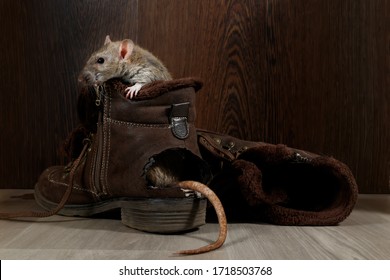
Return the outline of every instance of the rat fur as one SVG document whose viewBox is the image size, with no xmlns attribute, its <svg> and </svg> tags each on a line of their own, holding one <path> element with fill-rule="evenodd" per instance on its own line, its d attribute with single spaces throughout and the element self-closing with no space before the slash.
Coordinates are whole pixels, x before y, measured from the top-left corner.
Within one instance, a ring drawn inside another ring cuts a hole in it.
<svg viewBox="0 0 390 280">
<path fill-rule="evenodd" d="M 172 80 L 170 73 L 161 61 L 151 53 L 135 44 L 132 40 L 128 39 L 113 42 L 108 35 L 107 35 L 103 46 L 97 51 L 92 54 L 79 76 L 79 81 L 87 85 L 93 86 L 97 86 L 101 85 L 108 80 L 114 78 L 120 78 L 124 81 L 132 84 L 125 89 L 126 98 L 130 99 L 137 95 L 142 86 L 151 82 L 161 80 Z"/>
</svg>

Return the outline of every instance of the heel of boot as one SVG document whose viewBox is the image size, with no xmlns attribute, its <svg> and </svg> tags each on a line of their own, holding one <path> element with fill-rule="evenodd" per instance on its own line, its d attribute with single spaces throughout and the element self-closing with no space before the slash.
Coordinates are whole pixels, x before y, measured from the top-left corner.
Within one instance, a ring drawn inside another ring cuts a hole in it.
<svg viewBox="0 0 390 280">
<path fill-rule="evenodd" d="M 191 230 L 205 224 L 207 200 L 203 198 L 202 199 L 186 198 L 170 198 L 168 199 L 148 199 L 125 202 L 122 206 L 121 211 L 121 219 L 123 224 L 135 229 L 148 232 L 161 233 L 171 233 Z"/>
</svg>

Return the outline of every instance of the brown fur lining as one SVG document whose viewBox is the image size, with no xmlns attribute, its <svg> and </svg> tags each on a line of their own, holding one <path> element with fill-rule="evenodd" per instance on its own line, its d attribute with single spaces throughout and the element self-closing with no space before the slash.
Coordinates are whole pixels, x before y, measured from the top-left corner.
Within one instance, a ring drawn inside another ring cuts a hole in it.
<svg viewBox="0 0 390 280">
<path fill-rule="evenodd" d="M 139 100 L 144 100 L 154 98 L 170 92 L 184 88 L 193 87 L 197 92 L 201 88 L 203 84 L 199 79 L 195 78 L 180 78 L 182 79 L 177 79 L 166 81 L 157 81 L 147 84 L 141 88 L 137 96 L 135 96 L 132 100 L 136 101 Z M 120 92 L 124 92 L 125 88 L 129 86 L 129 85 L 122 82 L 118 79 L 114 79 L 107 82 L 106 84 L 113 87 L 114 91 Z"/>
<path fill-rule="evenodd" d="M 343 163 L 331 157 L 319 156 L 307 162 L 295 162 L 291 159 L 294 152 L 282 145 L 270 145 L 248 149 L 232 165 L 236 172 L 238 185 L 243 197 L 250 206 L 254 208 L 258 207 L 265 219 L 269 222 L 282 225 L 336 225 L 345 219 L 351 212 L 357 200 L 358 188 L 350 169 Z"/>
</svg>

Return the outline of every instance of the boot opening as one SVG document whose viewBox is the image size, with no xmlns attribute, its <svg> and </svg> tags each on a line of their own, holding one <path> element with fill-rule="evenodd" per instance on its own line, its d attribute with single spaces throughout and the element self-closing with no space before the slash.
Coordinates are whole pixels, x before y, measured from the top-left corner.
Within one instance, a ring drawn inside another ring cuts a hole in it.
<svg viewBox="0 0 390 280">
<path fill-rule="evenodd" d="M 254 181 L 246 178 L 246 182 L 251 181 L 249 188 L 249 193 L 256 194 L 261 201 L 267 204 L 273 204 L 292 209 L 317 212 L 339 208 L 342 208 L 351 201 L 353 194 L 352 183 L 351 181 L 352 175 L 348 172 L 343 164 L 329 157 L 319 157 L 312 159 L 304 158 L 297 154 L 292 154 L 280 147 L 272 147 L 271 152 L 266 148 L 254 150 L 250 153 L 243 154 L 241 159 L 252 164 L 246 164 L 241 168 L 242 178 L 249 177 L 244 174 L 249 174 L 248 169 L 257 169 L 251 172 L 258 178 Z"/>
<path fill-rule="evenodd" d="M 341 200 L 337 198 L 344 192 L 341 192 L 344 183 L 334 170 L 328 166 L 315 166 L 308 163 L 290 163 L 281 163 L 275 166 L 262 168 L 263 179 L 262 186 L 265 194 L 271 196 L 278 196 L 271 199 L 278 202 L 279 205 L 298 210 L 309 211 L 313 211 L 317 212 L 332 208 Z"/>
<path fill-rule="evenodd" d="M 183 148 L 170 148 L 172 149 L 167 149 L 160 153 L 150 157 L 144 168 L 144 176 L 150 187 L 155 188 L 161 188 L 173 185 L 178 182 L 188 180 L 198 181 L 204 184 L 208 184 L 212 177 L 210 169 L 207 163 L 199 157 L 188 150 Z"/>
</svg>

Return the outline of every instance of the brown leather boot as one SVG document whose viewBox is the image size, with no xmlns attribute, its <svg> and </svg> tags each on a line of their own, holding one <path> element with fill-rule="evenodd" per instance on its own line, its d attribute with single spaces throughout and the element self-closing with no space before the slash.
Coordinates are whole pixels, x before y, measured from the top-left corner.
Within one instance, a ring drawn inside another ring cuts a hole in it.
<svg viewBox="0 0 390 280">
<path fill-rule="evenodd" d="M 211 166 L 214 176 L 210 186 L 222 201 L 227 217 L 231 220 L 259 221 L 282 225 L 335 225 L 346 219 L 351 212 L 357 200 L 358 189 L 353 174 L 345 164 L 331 157 L 317 155 L 306 151 L 290 148 L 284 145 L 276 145 L 260 142 L 245 141 L 230 136 L 203 130 L 198 130 L 198 139 L 202 156 Z"/>
<path fill-rule="evenodd" d="M 35 187 L 35 196 L 37 203 L 46 209 L 58 209 L 58 214 L 74 216 L 89 216 L 121 207 L 123 223 L 133 228 L 145 231 L 164 233 L 183 231 L 199 227 L 205 223 L 206 207 L 206 199 L 196 192 L 172 186 L 181 181 L 192 180 L 207 184 L 212 177 L 207 164 L 200 158 L 194 121 L 195 117 L 195 92 L 201 86 L 198 81 L 191 79 L 183 79 L 166 82 L 156 82 L 144 87 L 137 100 L 128 100 L 121 95 L 127 85 L 114 80 L 106 83 L 98 93 L 85 92 L 84 99 L 92 101 L 81 105 L 81 113 L 90 112 L 88 117 L 81 117 L 82 127 L 81 131 L 73 142 L 83 146 L 78 148 L 72 147 L 73 161 L 67 166 L 54 166 L 47 169 L 42 173 Z"/>
</svg>

